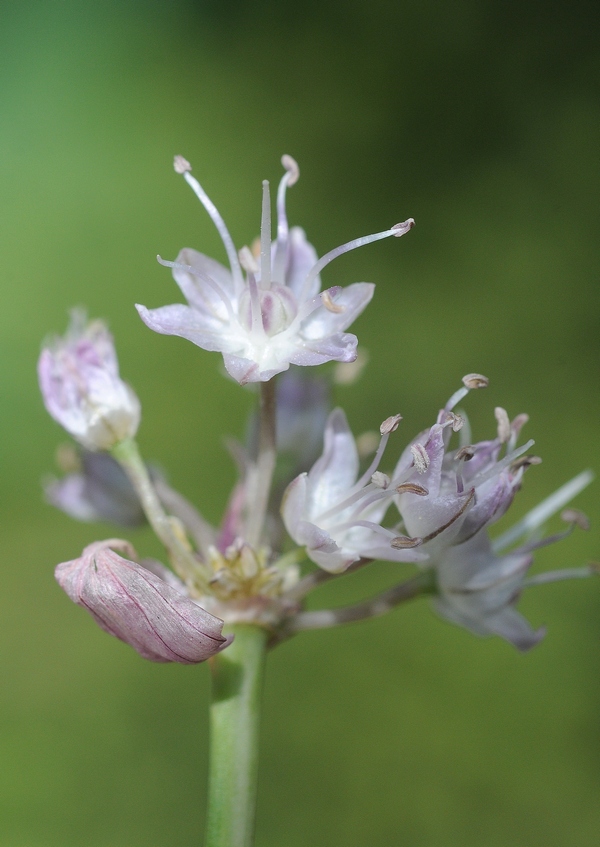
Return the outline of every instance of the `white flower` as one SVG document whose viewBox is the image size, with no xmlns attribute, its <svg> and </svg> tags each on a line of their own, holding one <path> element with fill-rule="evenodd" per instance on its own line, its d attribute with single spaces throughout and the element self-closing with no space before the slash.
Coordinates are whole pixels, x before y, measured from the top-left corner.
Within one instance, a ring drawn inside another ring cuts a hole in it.
<svg viewBox="0 0 600 847">
<path fill-rule="evenodd" d="M 227 372 L 240 383 L 267 381 L 293 364 L 307 366 L 331 361 L 352 362 L 356 359 L 357 338 L 345 331 L 371 300 L 375 286 L 365 282 L 320 291 L 320 272 L 334 258 L 359 246 L 390 236 L 400 237 L 414 225 L 412 218 L 385 231 L 351 241 L 328 253 L 320 259 L 300 228 L 288 228 L 285 206 L 286 189 L 299 178 L 298 166 L 290 156 L 284 156 L 282 162 L 286 170 L 279 186 L 277 202 L 277 239 L 272 244 L 269 183 L 263 182 L 263 195 L 260 256 L 255 256 L 247 247 L 237 253 L 230 235 L 220 215 L 198 182 L 191 176 L 189 163 L 179 156 L 175 160 L 175 170 L 183 175 L 209 213 L 221 236 L 229 259 L 230 269 L 188 247 L 180 252 L 175 262 L 162 262 L 173 268 L 174 278 L 188 302 L 150 310 L 138 304 L 138 312 L 148 326 L 159 333 L 184 337 L 204 349 L 222 353 Z"/>
</svg>

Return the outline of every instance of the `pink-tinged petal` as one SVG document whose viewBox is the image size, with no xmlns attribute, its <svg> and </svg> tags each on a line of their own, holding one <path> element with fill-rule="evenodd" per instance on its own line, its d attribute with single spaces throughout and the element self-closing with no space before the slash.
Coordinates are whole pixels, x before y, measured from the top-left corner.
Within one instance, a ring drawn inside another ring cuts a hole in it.
<svg viewBox="0 0 600 847">
<path fill-rule="evenodd" d="M 286 284 L 297 299 L 303 292 L 304 282 L 309 272 L 317 262 L 318 258 L 315 248 L 307 240 L 304 230 L 299 227 L 293 227 L 289 234 L 288 259 L 285 280 Z M 318 276 L 311 283 L 310 290 L 304 292 L 305 298 L 309 300 L 320 292 L 320 280 Z"/>
<path fill-rule="evenodd" d="M 222 299 L 214 289 L 203 280 L 202 276 L 207 277 L 231 299 L 234 299 L 234 286 L 231 272 L 217 261 L 200 253 L 192 248 L 183 248 L 179 253 L 176 260 L 178 264 L 191 267 L 198 272 L 199 276 L 177 267 L 173 267 L 173 277 L 191 306 L 200 310 L 215 314 L 225 320 L 227 316 Z"/>
<path fill-rule="evenodd" d="M 311 560 L 327 571 L 333 573 L 340 573 L 346 570 L 351 564 L 359 559 L 360 555 L 353 551 L 342 549 L 328 533 L 310 522 L 303 521 L 298 524 L 297 532 L 300 544 L 306 547 Z"/>
<path fill-rule="evenodd" d="M 79 559 L 63 563 L 56 568 L 55 575 L 60 585 L 74 602 L 86 608 L 103 630 L 131 645 L 140 655 L 152 661 L 191 664 L 203 661 L 223 649 L 230 641 L 222 635 L 223 622 L 211 615 L 174 587 L 146 568 L 119 555 L 115 550 L 119 550 L 128 556 L 135 557 L 134 549 L 125 541 L 115 539 L 88 545 Z"/>
<path fill-rule="evenodd" d="M 300 543 L 298 536 L 298 526 L 303 521 L 307 506 L 307 473 L 302 473 L 289 484 L 283 496 L 281 507 L 281 513 L 286 529 L 292 538 L 296 543 Z"/>
<path fill-rule="evenodd" d="M 342 409 L 338 408 L 329 415 L 324 434 L 324 449 L 322 455 L 310 471 L 307 478 L 308 496 L 310 504 L 307 517 L 315 519 L 333 505 L 343 499 L 355 482 L 358 474 L 359 460 L 356 445 L 345 415 Z"/>
<path fill-rule="evenodd" d="M 302 336 L 309 341 L 323 338 L 346 330 L 367 306 L 373 297 L 375 286 L 371 283 L 362 282 L 353 284 L 341 290 L 333 302 L 335 312 L 323 305 L 302 322 Z"/>
<path fill-rule="evenodd" d="M 277 370 L 262 372 L 258 363 L 252 360 L 227 353 L 223 354 L 225 368 L 232 378 L 242 385 L 253 382 L 267 381 L 274 375 L 281 371 Z M 287 363 L 282 370 L 288 367 Z"/>
<path fill-rule="evenodd" d="M 120 441 L 135 435 L 140 422 L 141 410 L 139 400 L 129 386 L 120 379 L 114 344 L 106 326 L 100 321 L 87 322 L 84 312 L 74 311 L 65 337 L 53 339 L 43 350 L 38 363 L 38 377 L 44 403 L 50 415 L 84 446 L 91 450 L 108 450 Z"/>
<path fill-rule="evenodd" d="M 322 364 L 330 361 L 351 362 L 356 361 L 358 340 L 355 335 L 348 333 L 341 333 L 320 339 L 308 341 L 298 340 L 296 348 L 291 351 L 288 358 L 290 363 L 301 366 L 312 366 Z"/>
<path fill-rule="evenodd" d="M 221 352 L 230 349 L 230 340 L 228 334 L 223 332 L 223 323 L 205 313 L 191 308 L 182 304 L 175 304 L 149 310 L 145 306 L 136 304 L 136 308 L 141 318 L 149 328 L 161 334 L 178 336 L 188 340 L 205 350 Z"/>
</svg>

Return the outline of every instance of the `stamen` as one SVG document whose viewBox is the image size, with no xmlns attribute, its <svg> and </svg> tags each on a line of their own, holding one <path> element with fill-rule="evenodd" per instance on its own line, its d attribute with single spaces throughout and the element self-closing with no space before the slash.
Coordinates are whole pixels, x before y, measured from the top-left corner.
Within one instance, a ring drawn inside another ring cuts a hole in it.
<svg viewBox="0 0 600 847">
<path fill-rule="evenodd" d="M 508 452 L 516 446 L 517 439 L 521 429 L 529 421 L 529 416 L 524 413 L 515 417 L 511 424 L 511 435 L 507 447 Z"/>
<path fill-rule="evenodd" d="M 501 444 L 508 442 L 511 434 L 511 427 L 508 415 L 505 409 L 501 407 L 495 407 L 494 412 L 498 424 L 497 431 L 499 440 Z"/>
<path fill-rule="evenodd" d="M 252 324 L 252 334 L 265 334 L 259 290 L 254 274 L 250 272 L 247 276 L 248 280 L 248 285 L 250 293 Z"/>
<path fill-rule="evenodd" d="M 423 486 L 415 483 L 408 482 L 398 485 L 395 490 L 399 494 L 414 494 L 420 496 L 428 496 L 429 490 Z"/>
<path fill-rule="evenodd" d="M 585 567 L 550 571 L 527 578 L 522 584 L 524 588 L 532 586 L 570 579 L 586 578 L 595 575 L 599 574 L 599 566 L 593 563 Z"/>
<path fill-rule="evenodd" d="M 323 304 L 327 310 L 333 313 L 342 313 L 345 311 L 345 307 L 342 305 L 337 305 L 333 300 L 328 290 L 321 293 L 321 299 Z"/>
<path fill-rule="evenodd" d="M 511 465 L 511 471 L 514 473 L 521 468 L 525 469 L 532 465 L 538 465 L 542 463 L 542 459 L 540 457 L 532 455 L 525 455 L 515 461 Z"/>
<path fill-rule="evenodd" d="M 399 424 L 402 419 L 402 415 L 396 414 L 385 419 L 380 426 L 380 432 L 382 435 L 387 434 L 394 432 L 398 429 Z"/>
<path fill-rule="evenodd" d="M 473 373 L 467 375 L 462 378 L 464 385 L 469 389 L 478 389 L 488 387 L 489 383 L 489 379 L 481 374 Z"/>
<path fill-rule="evenodd" d="M 468 394 L 470 390 L 487 387 L 489 381 L 486 377 L 479 374 L 467 374 L 462 380 L 464 387 L 457 390 L 449 399 L 445 407 L 445 411 L 450 411 Z"/>
<path fill-rule="evenodd" d="M 305 297 L 310 288 L 313 281 L 328 264 L 336 258 L 345 253 L 373 242 L 392 236 L 400 237 L 410 230 L 414 224 L 414 219 L 409 219 L 403 223 L 394 225 L 391 229 L 370 235 L 357 238 L 338 247 L 321 257 L 309 272 L 303 284 L 301 299 Z"/>
<path fill-rule="evenodd" d="M 277 195 L 277 237 L 273 273 L 273 279 L 283 282 L 285 275 L 285 264 L 288 242 L 289 231 L 285 203 L 287 187 L 294 185 L 299 177 L 299 169 L 297 164 L 291 156 L 283 155 L 281 162 L 286 171 L 279 184 Z"/>
<path fill-rule="evenodd" d="M 461 461 L 470 461 L 476 453 L 472 445 L 466 445 L 459 449 L 455 455 L 455 459 L 460 462 Z"/>
<path fill-rule="evenodd" d="M 580 510 L 570 508 L 563 511 L 560 516 L 563 521 L 577 526 L 584 531 L 589 531 L 590 527 L 590 523 L 588 517 Z"/>
<path fill-rule="evenodd" d="M 523 536 L 533 532 L 564 506 L 586 487 L 590 484 L 594 477 L 590 470 L 586 470 L 565 484 L 528 513 L 516 524 L 493 542 L 492 548 L 495 553 L 504 549 Z"/>
<path fill-rule="evenodd" d="M 421 474 L 426 472 L 430 464 L 430 458 L 424 446 L 420 443 L 416 443 L 410 447 L 414 462 L 415 469 Z"/>
<path fill-rule="evenodd" d="M 411 549 L 419 546 L 423 543 L 423 539 L 419 537 L 414 537 L 404 536 L 400 535 L 395 537 L 391 542 L 391 546 L 396 549 Z"/>
<path fill-rule="evenodd" d="M 379 488 L 384 490 L 388 488 L 390 481 L 390 477 L 386 474 L 382 472 L 376 471 L 371 477 L 371 482 Z"/>
<path fill-rule="evenodd" d="M 248 273 L 257 274 L 259 270 L 259 266 L 255 256 L 251 249 L 247 246 L 243 246 L 239 252 L 239 260 L 242 268 Z"/>
<path fill-rule="evenodd" d="M 265 289 L 270 288 L 271 282 L 271 212 L 269 182 L 265 179 L 262 184 L 263 190 L 262 205 L 261 228 L 261 273 L 260 288 Z"/>
<path fill-rule="evenodd" d="M 219 284 L 207 275 L 199 271 L 192 266 L 178 262 L 163 260 L 160 255 L 157 255 L 157 261 L 163 266 L 184 271 L 198 278 L 213 290 L 219 297 L 222 301 L 227 311 L 229 319 L 239 325 L 238 319 L 233 310 L 231 302 L 228 296 L 223 290 Z"/>
<path fill-rule="evenodd" d="M 243 279 L 235 247 L 224 221 L 217 209 L 199 183 L 191 174 L 191 165 L 181 156 L 176 156 L 174 160 L 174 167 L 177 173 L 181 173 L 204 207 L 217 229 L 226 250 L 235 285 L 240 293 L 243 287 Z"/>
<path fill-rule="evenodd" d="M 522 446 L 513 451 L 506 456 L 501 461 L 497 462 L 485 472 L 481 472 L 471 480 L 471 485 L 478 486 L 501 473 L 504 469 L 513 464 L 515 460 L 526 452 L 536 442 L 532 439 Z"/>
</svg>

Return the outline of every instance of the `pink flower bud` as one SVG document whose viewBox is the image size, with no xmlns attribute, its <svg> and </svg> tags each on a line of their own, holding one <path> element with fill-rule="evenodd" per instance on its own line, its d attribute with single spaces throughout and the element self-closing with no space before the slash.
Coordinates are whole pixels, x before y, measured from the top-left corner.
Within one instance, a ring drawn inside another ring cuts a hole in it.
<svg viewBox="0 0 600 847">
<path fill-rule="evenodd" d="M 140 421 L 140 406 L 138 398 L 129 386 L 120 379 L 117 359 L 111 335 L 103 322 L 97 320 L 86 324 L 83 312 L 75 311 L 72 315 L 71 323 L 64 338 L 58 338 L 43 349 L 38 364 L 38 375 L 44 403 L 51 416 L 85 447 L 91 450 L 109 450 L 118 442 L 135 435 Z"/>
<path fill-rule="evenodd" d="M 190 664 L 202 662 L 226 647 L 233 640 L 222 635 L 223 622 L 207 612 L 185 594 L 185 586 L 172 574 L 164 568 L 164 579 L 144 567 L 117 554 L 115 548 L 134 559 L 135 551 L 127 541 L 112 539 L 94 543 L 85 548 L 80 558 L 58 565 L 55 572 L 56 580 L 73 601 L 87 609 L 102 629 L 129 644 L 143 657 L 155 662 L 175 662 Z"/>
</svg>

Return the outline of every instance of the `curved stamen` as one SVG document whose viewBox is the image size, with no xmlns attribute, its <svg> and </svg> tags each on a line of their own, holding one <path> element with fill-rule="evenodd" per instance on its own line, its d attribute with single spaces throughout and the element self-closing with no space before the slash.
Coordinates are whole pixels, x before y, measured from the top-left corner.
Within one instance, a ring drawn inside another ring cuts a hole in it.
<svg viewBox="0 0 600 847">
<path fill-rule="evenodd" d="M 229 320 L 241 326 L 237 317 L 233 310 L 231 302 L 228 296 L 218 283 L 207 275 L 193 267 L 179 262 L 166 260 L 162 259 L 160 255 L 157 255 L 157 260 L 161 265 L 186 272 L 198 278 L 214 291 L 221 300 L 226 308 Z"/>
<path fill-rule="evenodd" d="M 567 504 L 593 480 L 594 475 L 589 469 L 579 474 L 561 487 L 524 516 L 520 521 L 495 540 L 492 545 L 493 552 L 497 553 L 504 549 L 523 536 L 531 533 Z"/>
<path fill-rule="evenodd" d="M 507 467 L 516 459 L 527 451 L 535 442 L 531 439 L 520 447 L 505 456 L 502 460 L 497 462 L 490 468 L 487 471 L 481 472 L 470 480 L 470 484 L 475 487 L 480 485 L 502 472 Z"/>
<path fill-rule="evenodd" d="M 449 399 L 444 408 L 444 411 L 448 412 L 452 410 L 471 390 L 481 388 L 487 387 L 489 383 L 488 378 L 479 374 L 469 374 L 462 378 L 464 386 L 456 391 Z"/>
<path fill-rule="evenodd" d="M 356 521 L 351 521 L 336 525 L 329 531 L 336 534 L 353 528 L 357 526 L 369 529 L 378 534 L 384 535 L 387 538 L 396 538 L 396 533 L 371 521 L 365 520 L 360 520 Z"/>
<path fill-rule="evenodd" d="M 299 169 L 297 164 L 291 156 L 283 155 L 281 162 L 286 171 L 279 183 L 277 195 L 277 237 L 273 273 L 273 279 L 283 282 L 285 273 L 285 262 L 288 244 L 289 230 L 286 212 L 286 189 L 295 184 L 299 177 Z"/>
<path fill-rule="evenodd" d="M 191 174 L 191 165 L 182 156 L 176 156 L 174 162 L 176 172 L 182 174 L 206 210 L 214 224 L 224 245 L 228 258 L 234 281 L 239 294 L 243 288 L 244 283 L 235 246 L 223 219 L 215 206 L 199 183 Z"/>
<path fill-rule="evenodd" d="M 263 191 L 262 202 L 261 229 L 261 257 L 260 266 L 261 270 L 260 283 L 261 289 L 269 289 L 271 284 L 271 218 L 270 195 L 269 182 L 265 179 L 262 184 Z"/>
<path fill-rule="evenodd" d="M 411 229 L 414 225 L 414 220 L 410 218 L 405 222 L 398 224 L 387 230 L 370 235 L 357 238 L 338 247 L 321 257 L 309 272 L 303 284 L 301 299 L 305 297 L 310 288 L 313 281 L 328 264 L 336 258 L 345 253 L 379 240 L 392 236 L 399 237 L 403 235 Z"/>
</svg>

